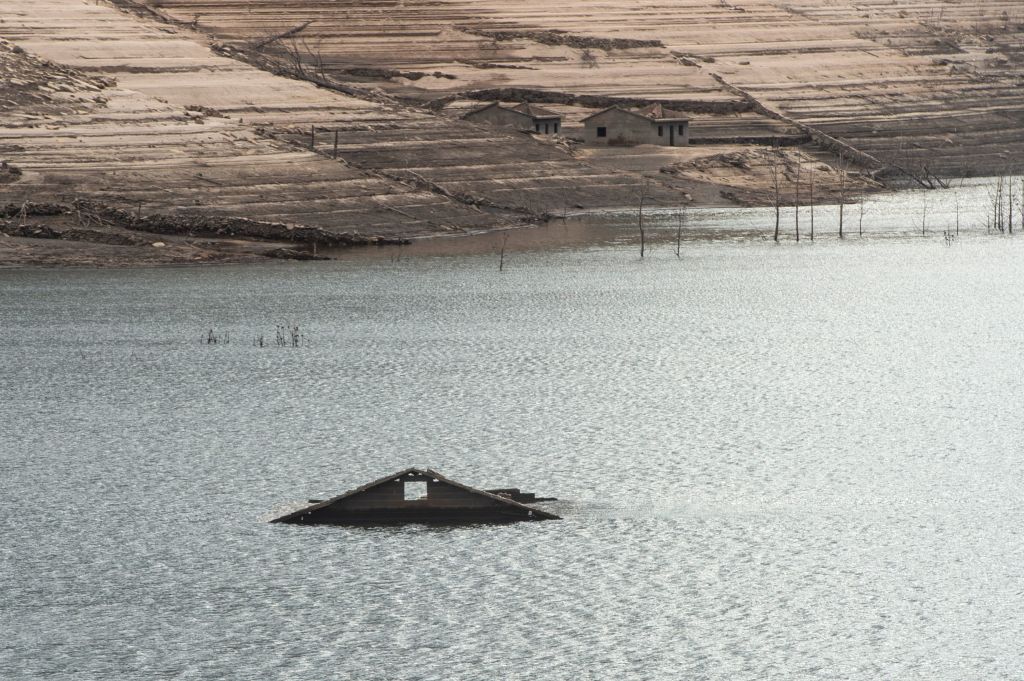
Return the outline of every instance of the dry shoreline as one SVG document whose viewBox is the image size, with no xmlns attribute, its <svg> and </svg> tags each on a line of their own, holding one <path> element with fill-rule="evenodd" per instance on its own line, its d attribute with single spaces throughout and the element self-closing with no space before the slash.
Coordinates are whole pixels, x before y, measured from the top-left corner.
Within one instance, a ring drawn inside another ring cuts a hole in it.
<svg viewBox="0 0 1024 681">
<path fill-rule="evenodd" d="M 550 15 L 551 26 L 501 29 L 469 17 L 422 34 L 423 43 L 402 53 L 409 64 L 348 64 L 392 39 L 369 31 L 355 53 L 347 40 L 324 45 L 333 66 L 313 68 L 305 54 L 288 53 L 286 39 L 251 36 L 235 25 L 250 3 L 230 0 L 194 19 L 193 0 L 99 0 L 37 0 L 12 7 L 0 39 L 0 207 L 0 265 L 142 266 L 321 258 L 325 250 L 512 229 L 612 206 L 634 207 L 642 194 L 647 205 L 666 207 L 759 206 L 812 202 L 832 203 L 884 189 L 873 177 L 885 168 L 837 135 L 842 127 L 812 128 L 795 112 L 750 93 L 775 87 L 757 79 L 771 74 L 772 59 L 751 48 L 740 56 L 701 54 L 687 33 L 642 38 L 630 15 L 613 36 L 590 34 L 567 15 Z M 691 146 L 588 147 L 579 143 L 583 119 L 597 106 L 615 102 L 671 101 L 691 108 Z M 527 134 L 461 121 L 461 114 L 485 97 L 535 96 L 563 116 L 565 137 Z M 270 25 L 311 34 L 332 30 L 340 15 L 328 10 L 315 22 L 290 21 L 304 10 L 303 2 L 265 5 Z M 760 0 L 746 10 L 794 30 L 832 19 L 779 13 L 770 0 Z M 754 46 L 773 38 L 737 23 L 716 5 L 705 16 Z M 892 51 L 895 77 L 914 71 L 940 83 L 941 71 Z M 852 120 L 868 114 L 874 127 L 885 128 L 869 97 L 843 112 Z M 462 55 L 439 71 L 412 67 L 450 48 Z M 1013 36 L 1009 28 L 993 37 L 994 49 Z M 597 56 L 594 69 L 580 64 L 584 51 Z M 48 215 L 32 207 L 49 204 L 62 206 Z M 875 38 L 856 38 L 857 50 Z M 909 97 L 928 98 L 927 88 Z"/>
</svg>

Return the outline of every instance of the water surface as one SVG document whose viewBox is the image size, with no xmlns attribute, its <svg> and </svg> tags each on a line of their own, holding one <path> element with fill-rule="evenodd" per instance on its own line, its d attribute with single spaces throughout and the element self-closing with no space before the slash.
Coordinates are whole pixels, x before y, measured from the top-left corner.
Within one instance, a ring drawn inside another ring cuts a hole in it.
<svg viewBox="0 0 1024 681">
<path fill-rule="evenodd" d="M 1020 679 L 1024 571 L 1021 332 L 1024 297 L 1024 240 L 973 233 L 948 245 L 939 235 L 775 244 L 747 239 L 687 243 L 680 259 L 663 243 L 641 262 L 631 242 L 511 254 L 502 273 L 492 250 L 476 255 L 202 269 L 0 271 L 0 315 L 5 343 L 0 358 L 0 679 L 741 679 Z M 409 465 L 430 466 L 473 486 L 517 486 L 562 499 L 550 507 L 565 520 L 500 527 L 356 529 L 269 525 L 266 521 L 312 497 L 334 494 Z M 301 348 L 253 347 L 258 333 L 271 342 L 276 323 L 298 323 L 308 342 Z M 229 344 L 201 345 L 209 329 L 231 335 Z"/>
</svg>

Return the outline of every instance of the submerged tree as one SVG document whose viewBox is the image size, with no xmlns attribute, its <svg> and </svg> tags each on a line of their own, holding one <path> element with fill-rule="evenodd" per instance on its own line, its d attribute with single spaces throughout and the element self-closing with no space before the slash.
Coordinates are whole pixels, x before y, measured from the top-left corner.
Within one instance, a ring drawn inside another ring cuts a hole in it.
<svg viewBox="0 0 1024 681">
<path fill-rule="evenodd" d="M 501 245 L 499 259 L 499 272 L 503 271 L 503 267 L 504 263 L 506 248 L 509 235 L 507 231 L 503 235 Z"/>
<path fill-rule="evenodd" d="M 676 214 L 677 221 L 676 244 L 676 254 L 677 258 L 681 258 L 681 237 L 686 218 L 685 207 L 680 207 Z"/>
<path fill-rule="evenodd" d="M 798 243 L 800 240 L 800 227 L 799 222 L 800 200 L 800 185 L 802 165 L 802 159 L 798 153 L 796 169 L 795 189 L 794 200 L 795 239 Z"/>
<path fill-rule="evenodd" d="M 773 196 L 773 202 L 775 218 L 773 238 L 776 244 L 779 240 L 781 197 L 781 181 L 782 171 L 781 164 L 782 158 L 778 146 L 774 146 L 771 152 L 766 152 L 766 159 Z"/>
<path fill-rule="evenodd" d="M 637 193 L 638 201 L 638 225 L 640 236 L 640 256 L 642 260 L 645 255 L 645 237 L 644 218 L 643 213 L 644 205 L 649 195 L 650 187 L 650 181 L 645 178 Z"/>
<path fill-rule="evenodd" d="M 814 242 L 814 228 L 815 224 L 814 219 L 815 206 L 814 195 L 814 169 L 813 166 L 809 169 L 808 177 L 809 191 L 810 224 L 810 240 Z"/>
<path fill-rule="evenodd" d="M 840 239 L 844 238 L 844 210 L 847 174 L 845 169 L 844 156 L 840 151 L 839 160 L 840 184 L 839 211 L 839 235 Z"/>
<path fill-rule="evenodd" d="M 921 224 L 922 236 L 926 236 L 926 225 L 928 206 L 927 195 L 923 193 L 922 198 L 922 211 Z"/>
</svg>

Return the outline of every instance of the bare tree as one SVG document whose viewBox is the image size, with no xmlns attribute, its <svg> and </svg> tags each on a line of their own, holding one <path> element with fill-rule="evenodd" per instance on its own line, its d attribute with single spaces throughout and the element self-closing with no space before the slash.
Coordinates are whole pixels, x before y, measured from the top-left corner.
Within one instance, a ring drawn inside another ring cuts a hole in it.
<svg viewBox="0 0 1024 681">
<path fill-rule="evenodd" d="M 676 214 L 677 222 L 676 245 L 676 252 L 677 258 L 681 258 L 681 237 L 685 220 L 686 220 L 685 207 L 681 207 Z"/>
<path fill-rule="evenodd" d="M 922 194 L 922 213 L 921 222 L 922 236 L 926 236 L 926 224 L 928 207 L 927 194 Z"/>
<path fill-rule="evenodd" d="M 843 153 L 840 151 L 839 161 L 840 183 L 839 218 L 839 235 L 840 239 L 844 238 L 844 210 L 846 187 L 846 173 Z"/>
<path fill-rule="evenodd" d="M 1014 198 L 1013 189 L 1013 178 L 1011 177 L 1007 181 L 1008 197 L 1008 229 L 1010 234 L 1013 235 L 1013 202 Z"/>
<path fill-rule="evenodd" d="M 640 236 L 640 256 L 642 260 L 645 255 L 645 233 L 643 211 L 645 202 L 649 196 L 650 186 L 650 181 L 645 178 L 637 192 L 638 204 L 638 224 Z"/>
<path fill-rule="evenodd" d="M 795 184 L 794 207 L 795 233 L 796 242 L 799 242 L 800 238 L 800 226 L 799 222 L 800 200 L 800 186 L 802 163 L 802 159 L 799 155 L 799 150 L 798 152 Z"/>
<path fill-rule="evenodd" d="M 1004 219 L 1003 205 L 1004 201 L 1005 185 L 1005 178 L 1001 176 L 997 178 L 995 186 L 989 188 L 990 206 L 990 215 L 987 219 L 987 224 L 1001 233 L 1005 232 L 1006 227 Z"/>
<path fill-rule="evenodd" d="M 509 235 L 507 231 L 503 235 L 501 244 L 499 260 L 499 272 L 503 271 L 503 268 L 507 243 Z"/>
<path fill-rule="evenodd" d="M 813 165 L 809 170 L 809 197 L 810 219 L 810 238 L 813 243 L 814 240 L 814 210 L 815 206 L 814 197 L 814 170 Z"/>
<path fill-rule="evenodd" d="M 781 195 L 781 178 L 782 174 L 780 150 L 776 145 L 771 152 L 766 152 L 766 158 L 773 195 L 773 204 L 775 215 L 775 219 L 773 239 L 776 243 L 779 241 L 780 219 Z"/>
</svg>

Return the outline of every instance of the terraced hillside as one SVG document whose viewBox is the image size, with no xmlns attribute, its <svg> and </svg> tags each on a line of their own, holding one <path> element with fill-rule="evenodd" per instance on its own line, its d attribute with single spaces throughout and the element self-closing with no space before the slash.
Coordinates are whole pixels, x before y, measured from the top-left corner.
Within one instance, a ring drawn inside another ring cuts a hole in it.
<svg viewBox="0 0 1024 681">
<path fill-rule="evenodd" d="M 344 80 L 370 82 L 397 95 L 427 99 L 486 91 L 484 96 L 515 88 L 542 100 L 553 95 L 659 100 L 688 104 L 692 111 L 724 110 L 756 101 L 762 112 L 815 128 L 879 158 L 880 165 L 894 164 L 920 174 L 926 171 L 950 174 L 993 172 L 1017 161 L 1024 150 L 1024 64 L 1022 60 L 1024 9 L 1018 0 L 868 0 L 861 2 L 824 0 L 650 0 L 640 3 L 568 3 L 447 0 L 403 0 L 393 3 L 369 3 L 358 0 L 145 0 L 149 6 L 242 48 L 255 46 L 308 61 Z M 268 36 L 300 28 L 293 36 L 268 44 Z"/>
<path fill-rule="evenodd" d="M 201 35 L 124 12 L 107 3 L 82 0 L 35 0 L 4 5 L 0 35 L 10 42 L 0 54 L 2 69 L 20 73 L 25 85 L 2 89 L 7 108 L 0 123 L 0 156 L 23 170 L 17 181 L 0 184 L 0 201 L 93 198 L 146 210 L 209 212 L 373 234 L 410 236 L 493 227 L 529 218 L 537 212 L 572 205 L 591 207 L 632 202 L 639 177 L 580 164 L 561 149 L 519 134 L 496 131 L 393 103 L 382 97 L 359 98 L 267 72 L 211 51 Z M 63 91 L 52 92 L 54 80 L 47 68 L 75 74 Z M 314 151 L 304 147 L 311 125 L 326 142 Z M 339 132 L 339 159 L 334 161 L 333 132 Z M 665 200 L 679 200 L 679 194 L 664 190 Z"/>
</svg>

